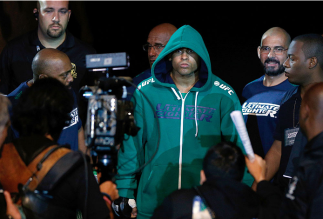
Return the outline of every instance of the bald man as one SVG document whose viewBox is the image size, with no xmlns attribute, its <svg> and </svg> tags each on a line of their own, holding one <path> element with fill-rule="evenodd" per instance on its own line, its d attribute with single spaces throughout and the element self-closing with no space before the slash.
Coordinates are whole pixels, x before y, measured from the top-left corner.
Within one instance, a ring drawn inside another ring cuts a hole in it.
<svg viewBox="0 0 323 219">
<path fill-rule="evenodd" d="M 69 57 L 64 53 L 56 49 L 49 48 L 45 48 L 38 52 L 35 56 L 32 62 L 33 79 L 22 83 L 12 92 L 7 96 L 14 106 L 17 102 L 17 101 L 22 93 L 27 89 L 33 85 L 34 81 L 49 77 L 54 78 L 58 80 L 66 86 L 70 88 L 70 85 L 73 80 L 72 74 L 75 74 L 75 65 L 71 63 Z M 72 112 L 70 113 L 71 117 L 70 124 L 65 127 L 64 128 L 57 143 L 61 145 L 65 144 L 69 144 L 73 151 L 80 150 L 85 153 L 86 149 L 84 137 L 84 132 L 81 121 L 78 115 L 78 110 L 76 96 L 73 90 L 69 89 L 72 94 L 74 98 L 74 104 Z M 18 133 L 13 129 L 13 138 L 19 138 Z"/>
<path fill-rule="evenodd" d="M 39 79 L 50 77 L 57 79 L 70 89 L 71 84 L 74 80 L 71 74 L 75 74 L 75 65 L 71 63 L 69 57 L 64 53 L 58 50 L 54 49 L 44 49 L 37 53 L 33 60 L 32 64 L 33 76 L 33 80 L 28 82 L 29 88 L 33 82 Z"/>
<path fill-rule="evenodd" d="M 168 23 L 164 23 L 159 25 L 158 25 L 151 30 L 149 34 L 147 39 L 147 43 L 143 46 L 144 50 L 148 52 L 148 57 L 149 63 L 151 68 L 154 62 L 168 42 L 168 41 L 172 35 L 177 29 L 174 25 Z"/>
<path fill-rule="evenodd" d="M 273 27 L 266 31 L 262 36 L 260 44 L 257 49 L 257 53 L 264 71 L 264 74 L 259 78 L 247 84 L 243 90 L 242 95 L 246 100 L 242 106 L 242 110 L 243 114 L 254 151 L 257 154 L 264 158 L 264 157 L 270 148 L 274 140 L 273 135 L 276 125 L 277 114 L 280 107 L 280 103 L 285 92 L 293 88 L 284 73 L 285 67 L 282 65 L 287 58 L 287 50 L 291 40 L 289 34 L 283 29 L 279 27 Z"/>
<path fill-rule="evenodd" d="M 147 43 L 143 45 L 143 51 L 147 51 L 150 68 L 146 70 L 140 74 L 134 77 L 132 82 L 136 85 L 137 85 L 142 81 L 150 77 L 151 77 L 151 68 L 154 62 L 157 58 L 168 42 L 168 41 L 172 35 L 177 29 L 175 26 L 169 23 L 163 23 L 154 27 L 150 32 L 147 39 Z M 135 89 L 134 87 L 129 87 L 127 91 L 129 95 L 127 97 L 128 100 L 130 100 Z"/>
</svg>

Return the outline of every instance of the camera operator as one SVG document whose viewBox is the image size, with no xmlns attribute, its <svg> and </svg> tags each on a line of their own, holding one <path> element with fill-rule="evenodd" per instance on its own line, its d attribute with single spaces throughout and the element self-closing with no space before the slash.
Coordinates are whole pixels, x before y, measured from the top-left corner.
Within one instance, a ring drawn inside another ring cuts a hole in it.
<svg viewBox="0 0 323 219">
<path fill-rule="evenodd" d="M 7 136 L 8 129 L 10 125 L 9 112 L 8 107 L 10 106 L 10 102 L 4 95 L 0 94 L 0 152 L 2 151 L 1 149 L 4 142 Z M 12 203 L 11 199 L 10 198 L 10 194 L 7 193 L 9 192 L 3 192 L 1 182 L 0 185 L 0 191 L 1 189 L 0 196 L 0 219 L 6 219 L 8 214 L 15 216 L 14 218 L 18 218 L 20 219 L 20 215 L 19 212 Z M 11 201 L 11 205 L 8 205 L 8 211 L 6 208 L 6 201 L 8 197 L 9 194 L 9 198 L 7 202 Z"/>
<path fill-rule="evenodd" d="M 81 211 L 84 218 L 109 218 L 109 211 L 103 199 L 98 185 L 94 177 L 90 163 L 85 158 L 83 152 L 72 151 L 64 146 L 58 146 L 57 141 L 63 128 L 70 120 L 70 112 L 73 107 L 73 99 L 67 87 L 57 80 L 52 78 L 45 78 L 37 81 L 22 94 L 13 110 L 12 123 L 19 133 L 20 137 L 9 144 L 5 144 L 2 149 L 0 163 L 0 181 L 4 189 L 12 193 L 17 192 L 17 186 L 18 188 L 23 210 L 27 218 L 76 218 L 77 212 Z M 23 187 L 17 185 L 23 183 Z"/>
</svg>

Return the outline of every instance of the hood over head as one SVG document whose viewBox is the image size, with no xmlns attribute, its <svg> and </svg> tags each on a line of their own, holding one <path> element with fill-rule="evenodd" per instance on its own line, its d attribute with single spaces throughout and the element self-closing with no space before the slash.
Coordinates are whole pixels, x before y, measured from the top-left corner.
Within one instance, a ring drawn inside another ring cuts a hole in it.
<svg viewBox="0 0 323 219">
<path fill-rule="evenodd" d="M 156 83 L 163 86 L 172 87 L 176 87 L 174 83 L 169 74 L 172 69 L 172 63 L 169 59 L 168 55 L 174 51 L 181 48 L 188 48 L 192 50 L 197 53 L 201 60 L 199 70 L 199 80 L 194 86 L 191 90 L 194 91 L 198 91 L 203 90 L 208 87 L 211 81 L 211 77 L 210 77 L 212 73 L 211 68 L 211 64 L 208 52 L 205 45 L 201 35 L 195 29 L 188 25 L 184 25 L 177 30 L 172 36 L 165 47 L 156 60 L 153 65 L 151 71 L 153 77 Z"/>
</svg>

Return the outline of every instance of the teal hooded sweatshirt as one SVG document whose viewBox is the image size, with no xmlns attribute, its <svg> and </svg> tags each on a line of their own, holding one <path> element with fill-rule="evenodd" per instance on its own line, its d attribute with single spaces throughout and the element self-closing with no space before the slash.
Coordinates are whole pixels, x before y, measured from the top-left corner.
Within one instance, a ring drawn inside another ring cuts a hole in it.
<svg viewBox="0 0 323 219">
<path fill-rule="evenodd" d="M 235 92 L 231 86 L 212 73 L 210 58 L 201 35 L 189 25 L 184 25 L 175 32 L 152 66 L 152 77 L 140 82 L 132 100 L 135 105 L 135 117 L 136 125 L 141 128 L 136 137 L 125 136 L 124 145 L 124 151 L 120 150 L 118 156 L 118 176 L 116 181 L 120 196 L 136 199 L 138 211 L 138 219 L 151 217 L 155 208 L 161 204 L 164 198 L 177 189 L 188 188 L 199 184 L 203 158 L 209 148 L 222 141 L 229 141 L 236 144 L 244 150 L 240 139 L 230 116 L 231 111 L 241 110 L 241 105 Z M 187 94 L 180 93 L 170 76 L 172 65 L 168 55 L 174 51 L 183 47 L 188 48 L 196 52 L 200 56 L 199 80 Z M 141 172 L 137 194 L 136 198 L 133 193 L 137 187 L 137 177 L 133 172 L 143 165 L 145 165 Z M 245 171 L 243 182 L 250 186 L 253 181 L 252 176 Z"/>
</svg>

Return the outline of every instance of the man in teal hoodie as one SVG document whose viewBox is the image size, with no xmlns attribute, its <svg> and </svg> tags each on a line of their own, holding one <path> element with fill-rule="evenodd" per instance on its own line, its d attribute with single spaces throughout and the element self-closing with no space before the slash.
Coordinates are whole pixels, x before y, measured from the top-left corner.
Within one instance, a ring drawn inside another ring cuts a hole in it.
<svg viewBox="0 0 323 219">
<path fill-rule="evenodd" d="M 190 26 L 184 25 L 173 34 L 166 46 L 154 63 L 151 70 L 153 76 L 140 83 L 132 99 L 135 105 L 135 117 L 136 125 L 141 128 L 136 137 L 126 136 L 123 145 L 123 149 L 118 152 L 118 176 L 116 181 L 120 197 L 135 199 L 138 210 L 134 206 L 133 201 L 129 202 L 133 209 L 132 216 L 139 219 L 151 217 L 156 207 L 161 204 L 164 198 L 177 189 L 188 188 L 199 184 L 203 158 L 209 148 L 222 141 L 231 141 L 243 149 L 242 144 L 229 113 L 235 110 L 241 110 L 241 105 L 235 92 L 230 86 L 212 73 L 209 55 L 201 35 Z M 245 171 L 243 182 L 250 186 L 253 180 L 252 176 Z M 137 187 L 137 180 L 136 173 L 141 170 L 140 181 L 136 198 L 133 193 Z"/>
</svg>

